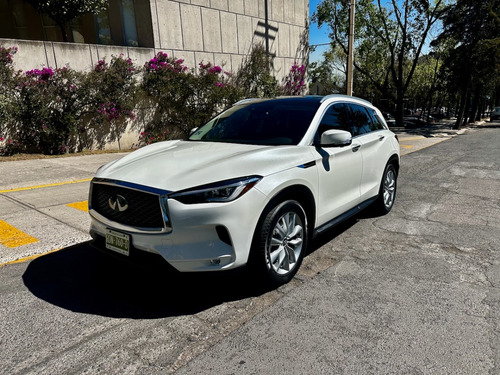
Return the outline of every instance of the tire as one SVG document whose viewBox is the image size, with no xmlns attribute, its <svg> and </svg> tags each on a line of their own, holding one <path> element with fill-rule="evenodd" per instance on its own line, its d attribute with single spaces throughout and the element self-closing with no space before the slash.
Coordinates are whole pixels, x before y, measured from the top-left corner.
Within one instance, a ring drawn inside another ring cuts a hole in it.
<svg viewBox="0 0 500 375">
<path fill-rule="evenodd" d="M 379 194 L 376 201 L 374 206 L 376 213 L 380 215 L 384 215 L 390 212 L 394 204 L 397 188 L 397 172 L 395 167 L 392 163 L 388 163 L 386 167 L 380 185 Z"/>
<path fill-rule="evenodd" d="M 276 205 L 269 210 L 264 212 L 254 235 L 254 239 L 251 251 L 251 260 L 250 264 L 265 284 L 274 287 L 288 283 L 294 276 L 298 270 L 301 264 L 308 245 L 308 229 L 307 218 L 304 210 L 299 202 L 292 200 L 287 200 Z"/>
</svg>

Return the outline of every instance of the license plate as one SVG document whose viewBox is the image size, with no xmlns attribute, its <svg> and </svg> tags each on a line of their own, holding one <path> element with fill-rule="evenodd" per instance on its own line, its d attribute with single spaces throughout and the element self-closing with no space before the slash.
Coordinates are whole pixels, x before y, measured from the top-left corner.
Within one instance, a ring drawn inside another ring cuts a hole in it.
<svg viewBox="0 0 500 375">
<path fill-rule="evenodd" d="M 127 256 L 129 255 L 130 247 L 130 236 L 126 234 L 120 233 L 112 230 L 106 229 L 106 248 Z"/>
</svg>

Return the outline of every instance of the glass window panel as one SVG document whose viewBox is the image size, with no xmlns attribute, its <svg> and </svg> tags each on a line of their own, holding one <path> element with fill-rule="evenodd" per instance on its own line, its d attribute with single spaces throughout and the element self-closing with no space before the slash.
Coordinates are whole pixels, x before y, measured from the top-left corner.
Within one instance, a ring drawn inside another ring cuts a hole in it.
<svg viewBox="0 0 500 375">
<path fill-rule="evenodd" d="M 123 23 L 124 41 L 127 46 L 138 46 L 138 41 L 136 25 L 135 18 L 135 13 L 133 0 L 121 0 L 122 19 Z"/>
</svg>

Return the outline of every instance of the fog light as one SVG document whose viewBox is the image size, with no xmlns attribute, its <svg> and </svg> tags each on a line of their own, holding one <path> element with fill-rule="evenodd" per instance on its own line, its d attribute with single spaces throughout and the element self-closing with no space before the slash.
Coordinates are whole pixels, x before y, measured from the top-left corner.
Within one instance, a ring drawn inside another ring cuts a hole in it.
<svg viewBox="0 0 500 375">
<path fill-rule="evenodd" d="M 210 262 L 211 265 L 220 265 L 221 259 L 219 258 L 215 258 L 217 259 L 211 259 Z"/>
</svg>

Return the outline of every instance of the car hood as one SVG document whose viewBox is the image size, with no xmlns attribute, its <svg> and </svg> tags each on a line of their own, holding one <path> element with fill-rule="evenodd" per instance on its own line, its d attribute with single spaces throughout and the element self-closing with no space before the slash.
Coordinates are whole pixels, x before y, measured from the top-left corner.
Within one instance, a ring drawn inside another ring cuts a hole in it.
<svg viewBox="0 0 500 375">
<path fill-rule="evenodd" d="M 296 167 L 313 159 L 308 147 L 298 146 L 266 146 L 223 143 L 183 141 L 166 141 L 144 147 L 122 158 L 101 167 L 95 177 L 124 181 L 170 191 L 176 191 L 192 187 L 233 178 L 254 175 L 265 176 L 283 170 Z"/>
</svg>

